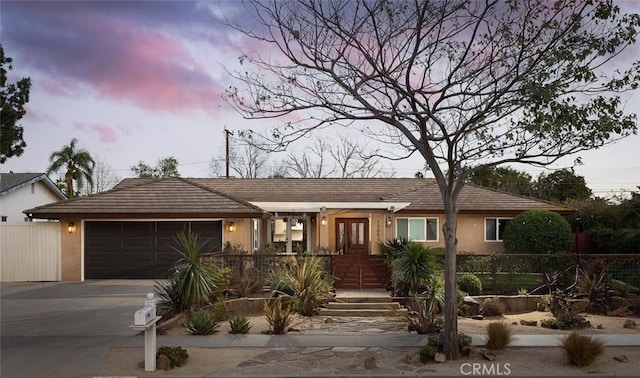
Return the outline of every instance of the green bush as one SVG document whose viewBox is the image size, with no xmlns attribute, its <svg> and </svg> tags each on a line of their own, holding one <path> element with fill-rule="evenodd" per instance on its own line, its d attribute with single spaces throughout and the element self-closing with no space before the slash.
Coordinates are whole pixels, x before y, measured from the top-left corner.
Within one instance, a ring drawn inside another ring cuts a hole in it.
<svg viewBox="0 0 640 378">
<path fill-rule="evenodd" d="M 249 321 L 246 317 L 242 316 L 235 316 L 229 320 L 230 329 L 229 333 L 236 334 L 244 334 L 248 333 L 251 327 Z"/>
<path fill-rule="evenodd" d="M 503 236 L 505 251 L 508 253 L 528 253 L 539 254 L 571 252 L 573 240 L 570 226 L 566 219 L 557 213 L 545 210 L 532 210 L 519 214 L 508 222 Z"/>
<path fill-rule="evenodd" d="M 421 362 L 425 363 L 433 359 L 436 353 L 444 353 L 444 333 L 437 333 L 429 336 L 427 344 L 421 348 L 420 352 Z M 458 346 L 460 353 L 464 356 L 469 356 L 472 348 L 472 337 L 460 332 L 458 335 Z"/>
<path fill-rule="evenodd" d="M 469 295 L 474 296 L 482 294 L 482 284 L 479 278 L 475 275 L 471 273 L 465 273 L 457 276 L 457 282 L 459 289 L 465 292 Z"/>
<path fill-rule="evenodd" d="M 181 366 L 188 358 L 188 352 L 181 347 L 175 347 L 163 346 L 157 349 L 156 359 L 161 355 L 165 355 L 169 360 L 172 368 Z"/>
<path fill-rule="evenodd" d="M 191 333 L 195 335 L 210 335 L 216 333 L 219 325 L 215 315 L 212 311 L 206 309 L 202 309 L 193 312 L 190 320 L 187 326 L 187 330 Z"/>
</svg>

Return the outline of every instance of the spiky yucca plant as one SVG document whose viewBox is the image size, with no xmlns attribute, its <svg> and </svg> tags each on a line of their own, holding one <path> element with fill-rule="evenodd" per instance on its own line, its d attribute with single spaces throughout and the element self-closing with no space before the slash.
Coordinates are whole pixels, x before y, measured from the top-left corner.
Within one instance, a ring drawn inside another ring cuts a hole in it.
<svg viewBox="0 0 640 378">
<path fill-rule="evenodd" d="M 200 239 L 198 235 L 192 232 L 181 232 L 176 235 L 175 241 L 177 245 L 174 248 L 182 257 L 175 266 L 175 272 L 173 277 L 176 281 L 177 289 L 181 296 L 181 305 L 186 309 L 206 305 L 211 299 L 216 288 L 215 282 L 217 273 L 214 269 L 201 261 L 200 256 L 208 242 L 204 239 Z"/>
<path fill-rule="evenodd" d="M 495 350 L 501 350 L 505 348 L 512 341 L 513 337 L 512 330 L 509 324 L 503 321 L 499 322 L 492 322 L 487 325 L 487 332 L 488 338 L 486 346 L 488 349 Z"/>
<path fill-rule="evenodd" d="M 230 329 L 228 333 L 237 334 L 244 334 L 248 333 L 251 327 L 249 321 L 246 317 L 242 316 L 235 316 L 229 320 Z"/>
<path fill-rule="evenodd" d="M 591 336 L 587 336 L 581 335 L 575 332 L 573 332 L 561 339 L 561 345 L 567 358 L 569 364 L 579 367 L 589 366 L 596 358 L 604 353 L 604 343 L 598 339 Z"/>
</svg>

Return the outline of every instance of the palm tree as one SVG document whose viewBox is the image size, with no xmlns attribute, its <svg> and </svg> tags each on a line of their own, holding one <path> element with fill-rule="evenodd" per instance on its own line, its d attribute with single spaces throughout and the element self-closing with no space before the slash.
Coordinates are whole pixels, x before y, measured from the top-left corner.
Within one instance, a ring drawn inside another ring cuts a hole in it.
<svg viewBox="0 0 640 378">
<path fill-rule="evenodd" d="M 83 149 L 76 149 L 76 144 L 78 140 L 74 138 L 69 145 L 64 146 L 61 150 L 53 152 L 49 158 L 51 164 L 47 170 L 47 174 L 53 173 L 65 168 L 64 182 L 66 183 L 66 193 L 68 198 L 75 197 L 73 182 L 76 181 L 78 193 L 83 186 L 85 180 L 92 188 L 93 184 L 93 170 L 96 163 L 87 150 Z"/>
</svg>

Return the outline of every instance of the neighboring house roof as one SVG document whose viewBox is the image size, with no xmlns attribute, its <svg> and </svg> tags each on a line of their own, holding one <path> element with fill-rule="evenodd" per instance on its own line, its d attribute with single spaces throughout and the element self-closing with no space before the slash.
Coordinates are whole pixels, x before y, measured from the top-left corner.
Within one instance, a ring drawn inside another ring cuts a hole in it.
<svg viewBox="0 0 640 378">
<path fill-rule="evenodd" d="M 4 196 L 27 185 L 41 181 L 53 193 L 62 200 L 66 199 L 66 196 L 45 173 L 0 173 L 0 196 Z"/>
<path fill-rule="evenodd" d="M 108 191 L 84 197 L 79 197 L 62 202 L 37 207 L 24 212 L 31 213 L 34 217 L 49 218 L 77 217 L 82 218 L 146 218 L 150 217 L 167 218 L 183 218 L 187 217 L 196 218 L 222 217 L 232 215 L 238 217 L 260 217 L 265 211 L 249 203 L 182 178 L 168 178 L 164 179 L 140 180 L 120 186 Z"/>
<path fill-rule="evenodd" d="M 386 208 L 394 205 L 394 210 L 408 213 L 425 211 L 442 212 L 444 208 L 435 179 L 415 178 L 353 178 L 345 179 L 331 178 L 311 179 L 295 178 L 231 179 L 199 178 L 167 178 L 163 179 L 125 179 L 110 191 L 86 197 L 81 197 L 63 202 L 39 207 L 28 211 L 37 217 L 70 216 L 101 218 L 112 217 L 158 216 L 169 217 L 241 216 L 256 217 L 282 204 L 282 211 L 290 210 L 284 204 L 300 203 L 316 209 L 325 204 L 330 204 L 334 207 L 357 208 Z M 566 214 L 574 212 L 573 208 L 536 199 L 497 191 L 467 183 L 461 192 L 458 203 L 458 211 L 471 213 L 508 212 L 516 213 L 530 209 L 551 210 Z M 264 204 L 274 204 L 270 208 Z"/>
</svg>

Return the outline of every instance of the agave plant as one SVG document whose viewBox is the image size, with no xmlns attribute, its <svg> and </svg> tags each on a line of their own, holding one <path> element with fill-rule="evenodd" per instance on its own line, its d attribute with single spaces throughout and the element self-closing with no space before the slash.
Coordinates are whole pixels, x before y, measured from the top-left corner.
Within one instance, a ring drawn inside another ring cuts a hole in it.
<svg viewBox="0 0 640 378">
<path fill-rule="evenodd" d="M 230 329 L 228 333 L 237 334 L 244 334 L 248 333 L 251 327 L 249 321 L 246 317 L 242 316 L 235 316 L 229 320 Z"/>
</svg>

